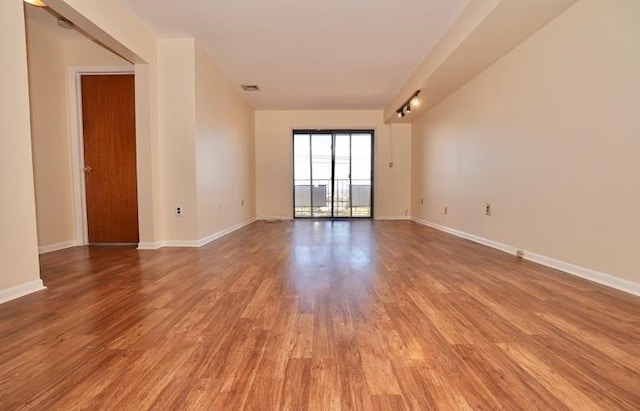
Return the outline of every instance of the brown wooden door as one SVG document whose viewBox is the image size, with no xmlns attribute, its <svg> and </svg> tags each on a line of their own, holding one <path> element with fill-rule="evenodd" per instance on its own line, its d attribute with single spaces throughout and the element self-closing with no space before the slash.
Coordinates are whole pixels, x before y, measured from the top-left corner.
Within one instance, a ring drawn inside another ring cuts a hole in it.
<svg viewBox="0 0 640 411">
<path fill-rule="evenodd" d="M 81 78 L 85 179 L 88 237 L 89 243 L 138 243 L 138 223 L 135 118 L 134 75 L 83 75 Z"/>
</svg>

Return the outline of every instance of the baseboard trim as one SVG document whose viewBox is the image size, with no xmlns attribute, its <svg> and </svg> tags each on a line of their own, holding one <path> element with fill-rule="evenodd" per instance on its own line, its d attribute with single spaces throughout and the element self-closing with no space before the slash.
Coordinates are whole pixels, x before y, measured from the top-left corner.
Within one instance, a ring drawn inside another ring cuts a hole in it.
<svg viewBox="0 0 640 411">
<path fill-rule="evenodd" d="M 256 221 L 256 218 L 254 217 L 217 232 L 210 235 L 199 240 L 168 240 L 156 242 L 143 242 L 138 244 L 138 250 L 156 250 L 165 247 L 175 247 L 198 248 L 240 229 Z"/>
<path fill-rule="evenodd" d="M 258 216 L 255 220 L 262 221 L 267 221 L 271 222 L 280 221 L 292 221 L 293 219 L 292 217 L 288 216 Z"/>
<path fill-rule="evenodd" d="M 525 251 L 525 259 L 583 278 L 613 288 L 638 296 L 640 296 L 640 284 L 624 279 L 583 267 L 538 254 Z"/>
<path fill-rule="evenodd" d="M 249 219 L 225 229 L 210 235 L 204 238 L 197 241 L 197 247 L 201 247 L 209 243 L 229 234 L 242 228 L 253 223 L 257 220 L 255 217 Z"/>
<path fill-rule="evenodd" d="M 494 248 L 507 253 L 514 255 L 516 254 L 516 248 L 497 242 L 490 240 L 468 233 L 424 220 L 415 217 L 411 217 L 411 220 L 416 222 L 441 231 L 454 235 L 458 237 L 464 238 L 474 242 L 482 244 L 489 247 Z"/>
<path fill-rule="evenodd" d="M 156 250 L 162 247 L 163 246 L 162 242 L 139 242 L 138 245 L 137 249 L 140 250 Z"/>
<path fill-rule="evenodd" d="M 411 220 L 411 218 L 407 216 L 384 216 L 378 217 L 374 216 L 374 220 L 379 221 L 407 221 Z"/>
<path fill-rule="evenodd" d="M 41 279 L 37 280 L 26 283 L 6 289 L 0 291 L 0 304 L 19 298 L 32 293 L 46 289 Z"/>
<path fill-rule="evenodd" d="M 166 247 L 176 247 L 195 248 L 199 247 L 199 241 L 197 240 L 166 240 L 161 242 L 161 247 L 159 248 Z"/>
<path fill-rule="evenodd" d="M 525 250 L 524 259 L 555 269 L 622 291 L 638 296 L 640 296 L 640 284 L 624 279 L 566 262 Z M 411 220 L 429 227 L 496 249 L 516 256 L 517 248 L 458 230 L 447 227 L 411 216 Z"/>
<path fill-rule="evenodd" d="M 41 246 L 38 248 L 39 254 L 43 254 L 61 250 L 69 248 L 74 247 L 77 245 L 75 241 L 71 240 L 73 241 L 62 242 L 54 244 L 47 245 Z"/>
</svg>

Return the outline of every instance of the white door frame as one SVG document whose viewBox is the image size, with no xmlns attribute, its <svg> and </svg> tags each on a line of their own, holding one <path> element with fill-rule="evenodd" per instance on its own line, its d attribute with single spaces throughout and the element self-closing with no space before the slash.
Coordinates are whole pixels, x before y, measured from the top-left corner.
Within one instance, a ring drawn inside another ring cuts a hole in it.
<svg viewBox="0 0 640 411">
<path fill-rule="evenodd" d="M 73 208 L 76 245 L 88 245 L 88 232 L 84 167 L 84 156 L 81 88 L 81 75 L 122 74 L 135 74 L 135 67 L 117 66 L 97 66 L 95 67 L 68 67 L 68 98 L 70 121 L 70 142 L 73 189 Z"/>
</svg>

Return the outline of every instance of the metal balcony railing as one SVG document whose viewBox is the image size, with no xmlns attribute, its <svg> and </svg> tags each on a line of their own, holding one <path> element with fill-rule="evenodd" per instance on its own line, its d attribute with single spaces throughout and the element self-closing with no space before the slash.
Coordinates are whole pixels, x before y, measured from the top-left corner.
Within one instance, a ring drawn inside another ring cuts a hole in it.
<svg viewBox="0 0 640 411">
<path fill-rule="evenodd" d="M 294 208 L 296 217 L 371 217 L 371 179 L 337 179 L 333 180 L 327 179 L 315 179 L 313 180 L 294 180 Z"/>
</svg>

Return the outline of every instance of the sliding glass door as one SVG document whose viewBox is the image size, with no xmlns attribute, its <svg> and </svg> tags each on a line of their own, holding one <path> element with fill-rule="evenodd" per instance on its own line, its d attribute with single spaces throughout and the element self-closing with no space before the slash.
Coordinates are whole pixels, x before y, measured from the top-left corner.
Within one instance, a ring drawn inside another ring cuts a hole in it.
<svg viewBox="0 0 640 411">
<path fill-rule="evenodd" d="M 294 217 L 299 218 L 353 218 L 357 217 L 370 218 L 373 214 L 373 183 L 373 134 L 372 130 L 319 131 L 297 130 L 293 132 L 294 162 Z"/>
</svg>

